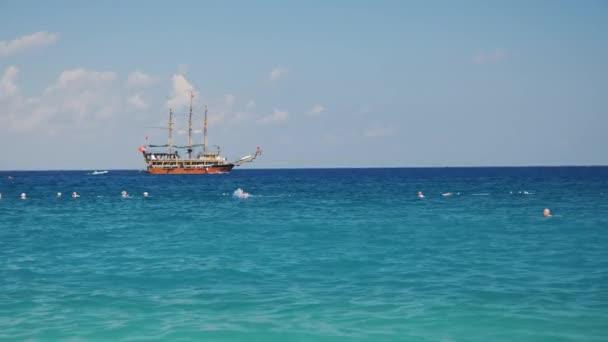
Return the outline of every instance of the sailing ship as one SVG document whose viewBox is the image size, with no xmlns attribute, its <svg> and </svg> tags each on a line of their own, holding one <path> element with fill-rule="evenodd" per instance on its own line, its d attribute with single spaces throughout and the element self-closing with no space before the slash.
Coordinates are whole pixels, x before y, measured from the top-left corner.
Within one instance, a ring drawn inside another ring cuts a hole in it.
<svg viewBox="0 0 608 342">
<path fill-rule="evenodd" d="M 235 167 L 254 160 L 261 155 L 262 151 L 258 146 L 255 153 L 243 157 L 233 162 L 229 162 L 226 158 L 221 156 L 221 151 L 219 146 L 215 145 L 209 147 L 207 139 L 207 107 L 205 105 L 203 125 L 203 140 L 202 144 L 193 144 L 192 135 L 193 131 L 192 126 L 192 119 L 193 115 L 192 100 L 194 96 L 191 92 L 188 126 L 188 145 L 184 146 L 176 146 L 173 142 L 173 130 L 174 126 L 173 115 L 173 111 L 169 109 L 168 134 L 168 142 L 164 145 L 151 145 L 146 142 L 146 146 L 142 146 L 138 149 L 142 154 L 147 167 L 147 172 L 151 174 L 219 174 L 228 173 Z M 184 150 L 188 157 L 181 157 L 179 151 Z M 167 148 L 164 151 L 150 150 L 154 148 Z M 200 148 L 198 152 L 195 151 Z"/>
</svg>

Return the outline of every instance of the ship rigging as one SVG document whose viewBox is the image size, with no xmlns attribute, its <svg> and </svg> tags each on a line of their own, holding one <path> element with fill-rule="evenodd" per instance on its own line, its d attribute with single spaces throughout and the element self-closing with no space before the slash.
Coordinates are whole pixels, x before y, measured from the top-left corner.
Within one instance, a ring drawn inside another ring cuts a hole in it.
<svg viewBox="0 0 608 342">
<path fill-rule="evenodd" d="M 174 123 L 174 115 L 173 110 L 169 109 L 168 134 L 167 144 L 163 145 L 156 145 L 148 144 L 146 136 L 146 145 L 139 148 L 147 165 L 147 171 L 152 174 L 218 174 L 230 172 L 234 167 L 239 166 L 245 163 L 251 162 L 261 155 L 262 150 L 258 147 L 254 153 L 243 157 L 233 162 L 228 162 L 226 158 L 221 156 L 221 151 L 219 146 L 215 145 L 209 146 L 207 137 L 208 115 L 207 105 L 204 107 L 203 130 L 203 137 L 202 144 L 193 144 L 193 130 L 192 126 L 193 114 L 193 103 L 194 94 L 191 92 L 190 101 L 190 105 L 188 117 L 188 144 L 185 146 L 180 146 L 174 145 L 173 137 Z M 187 158 L 182 158 L 179 153 L 178 150 L 185 150 L 187 154 Z M 195 149 L 200 147 L 200 152 L 193 156 Z M 165 152 L 151 149 L 166 148 Z"/>
</svg>

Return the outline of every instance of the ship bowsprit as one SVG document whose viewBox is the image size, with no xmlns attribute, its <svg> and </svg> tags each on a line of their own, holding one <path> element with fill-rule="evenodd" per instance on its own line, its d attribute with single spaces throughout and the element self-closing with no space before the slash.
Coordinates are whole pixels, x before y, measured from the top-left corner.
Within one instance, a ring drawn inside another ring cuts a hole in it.
<svg viewBox="0 0 608 342">
<path fill-rule="evenodd" d="M 238 166 L 245 163 L 251 162 L 257 158 L 262 152 L 262 150 L 258 147 L 256 151 L 253 155 L 249 155 L 245 156 L 234 162 L 235 166 Z"/>
</svg>

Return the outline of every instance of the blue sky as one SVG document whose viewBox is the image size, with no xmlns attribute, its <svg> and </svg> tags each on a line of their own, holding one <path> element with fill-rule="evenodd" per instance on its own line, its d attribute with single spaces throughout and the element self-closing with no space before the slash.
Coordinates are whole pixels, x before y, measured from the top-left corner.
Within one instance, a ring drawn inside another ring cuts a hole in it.
<svg viewBox="0 0 608 342">
<path fill-rule="evenodd" d="M 233 161 L 262 145 L 265 156 L 246 167 L 455 166 L 608 164 L 608 96 L 608 3 L 604 1 L 520 1 L 498 2 L 462 1 L 311 1 L 292 3 L 281 1 L 198 1 L 162 2 L 0 1 L 0 143 L 3 147 L 0 169 L 96 169 L 145 167 L 137 150 L 147 135 L 154 143 L 165 143 L 165 131 L 148 127 L 165 124 L 169 105 L 177 112 L 178 131 L 184 130 L 189 89 L 196 91 L 195 108 L 199 124 L 203 104 L 209 105 L 211 143 L 223 146 L 223 154 Z M 178 133 L 176 140 L 185 142 L 186 136 Z"/>
</svg>

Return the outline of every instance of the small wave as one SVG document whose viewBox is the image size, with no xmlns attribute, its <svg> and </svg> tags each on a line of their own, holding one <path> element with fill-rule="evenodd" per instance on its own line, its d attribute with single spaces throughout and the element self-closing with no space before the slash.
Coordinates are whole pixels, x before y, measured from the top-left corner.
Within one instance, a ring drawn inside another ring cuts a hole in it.
<svg viewBox="0 0 608 342">
<path fill-rule="evenodd" d="M 256 195 L 255 197 L 272 198 L 279 198 L 290 197 L 293 195 L 289 194 L 284 194 L 286 195 Z"/>
<path fill-rule="evenodd" d="M 473 193 L 472 196 L 488 196 L 491 194 L 489 193 Z"/>
<path fill-rule="evenodd" d="M 526 195 L 531 195 L 535 194 L 533 192 L 529 192 L 525 190 L 521 191 L 517 191 L 516 193 L 512 191 L 509 191 L 509 194 Z"/>
</svg>

